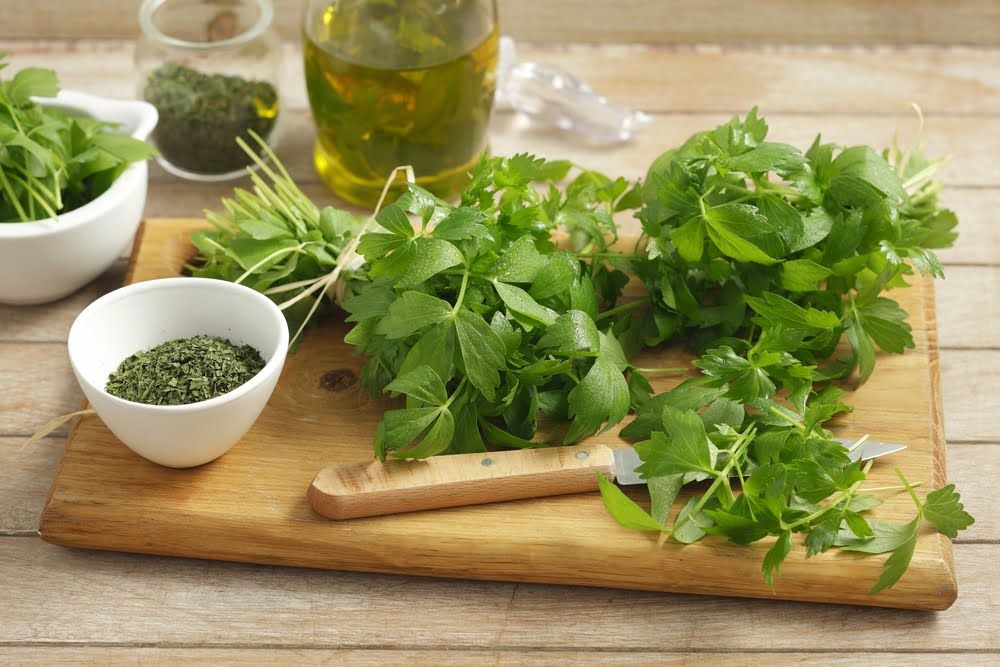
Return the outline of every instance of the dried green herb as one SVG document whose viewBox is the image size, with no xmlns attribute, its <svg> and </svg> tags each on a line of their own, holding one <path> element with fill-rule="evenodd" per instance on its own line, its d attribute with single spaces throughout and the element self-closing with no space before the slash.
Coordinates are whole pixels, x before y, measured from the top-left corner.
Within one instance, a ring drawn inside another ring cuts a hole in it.
<svg viewBox="0 0 1000 667">
<path fill-rule="evenodd" d="M 267 139 L 278 119 L 279 103 L 277 91 L 271 83 L 218 74 L 206 74 L 174 62 L 167 62 L 150 74 L 144 92 L 144 98 L 156 107 L 161 117 L 152 137 L 164 158 L 172 164 L 187 171 L 205 174 L 223 174 L 241 169 L 248 164 L 248 158 L 235 141 L 237 137 L 250 138 L 250 130 Z"/>
<path fill-rule="evenodd" d="M 232 391 L 254 377 L 264 366 L 265 362 L 258 351 L 249 345 L 238 346 L 223 338 L 201 335 L 167 342 L 146 351 L 139 352 L 127 358 L 109 378 L 105 388 L 108 393 L 129 401 L 154 405 L 180 405 L 204 401 Z"/>
</svg>

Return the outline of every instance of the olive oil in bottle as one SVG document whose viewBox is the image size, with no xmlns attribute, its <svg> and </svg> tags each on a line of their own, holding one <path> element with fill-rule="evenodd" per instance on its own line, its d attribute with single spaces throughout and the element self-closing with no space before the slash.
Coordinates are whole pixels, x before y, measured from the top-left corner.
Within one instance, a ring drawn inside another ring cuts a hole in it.
<svg viewBox="0 0 1000 667">
<path fill-rule="evenodd" d="M 311 2 L 305 20 L 304 53 L 307 88 L 318 135 L 313 158 L 318 174 L 337 195 L 368 207 L 376 202 L 388 177 L 396 166 L 412 165 L 419 184 L 443 198 L 455 194 L 465 185 L 469 171 L 487 146 L 487 133 L 495 86 L 498 34 L 493 0 L 324 0 Z"/>
</svg>

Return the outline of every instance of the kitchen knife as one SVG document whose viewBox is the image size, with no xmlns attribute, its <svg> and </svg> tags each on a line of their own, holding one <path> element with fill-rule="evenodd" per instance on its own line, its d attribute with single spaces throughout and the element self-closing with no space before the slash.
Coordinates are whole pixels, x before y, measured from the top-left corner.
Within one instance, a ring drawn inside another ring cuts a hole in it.
<svg viewBox="0 0 1000 667">
<path fill-rule="evenodd" d="M 635 469 L 641 463 L 633 447 L 612 448 L 602 444 L 583 445 L 439 456 L 413 461 L 397 460 L 334 464 L 321 470 L 308 489 L 307 497 L 314 510 L 325 517 L 339 520 L 593 491 L 598 489 L 597 472 L 613 477 L 620 485 L 646 484 Z M 865 441 L 855 447 L 856 440 L 841 439 L 852 461 L 873 459 L 905 449 L 905 445 Z"/>
</svg>

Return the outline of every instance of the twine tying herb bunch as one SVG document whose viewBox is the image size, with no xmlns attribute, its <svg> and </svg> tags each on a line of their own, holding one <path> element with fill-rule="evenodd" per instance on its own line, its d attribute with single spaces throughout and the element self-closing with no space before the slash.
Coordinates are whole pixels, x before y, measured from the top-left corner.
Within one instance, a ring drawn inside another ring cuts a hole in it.
<svg viewBox="0 0 1000 667">
<path fill-rule="evenodd" d="M 144 98 L 158 109 L 160 118 L 153 137 L 164 158 L 177 167 L 196 173 L 221 174 L 238 170 L 248 164 L 246 156 L 234 140 L 238 137 L 249 137 L 252 132 L 268 138 L 276 123 L 279 110 L 278 93 L 270 83 L 219 74 L 206 74 L 174 62 L 167 62 L 150 74 L 144 90 Z"/>
<path fill-rule="evenodd" d="M 223 212 L 205 211 L 206 217 L 215 229 L 192 233 L 191 241 L 199 251 L 199 257 L 188 268 L 194 276 L 226 280 L 246 285 L 272 298 L 284 312 L 294 333 L 289 344 L 294 345 L 310 320 L 320 309 L 329 293 L 337 304 L 353 294 L 355 279 L 362 276 L 363 258 L 356 252 L 361 235 L 370 229 L 397 175 L 402 173 L 409 184 L 416 182 L 412 168 L 405 166 L 396 168 L 388 178 L 374 213 L 365 221 L 349 212 L 328 206 L 320 209 L 297 186 L 266 142 L 252 130 L 250 136 L 260 150 L 261 156 L 240 137 L 236 142 L 264 176 L 250 170 L 253 191 L 236 188 L 232 198 L 223 198 Z"/>
<path fill-rule="evenodd" d="M 110 394 L 129 401 L 153 405 L 182 405 L 208 400 L 232 391 L 247 382 L 263 369 L 265 362 L 258 351 L 249 345 L 237 345 L 218 337 L 201 335 L 167 342 L 148 350 L 137 352 L 123 361 L 110 376 L 105 389 Z"/>
</svg>

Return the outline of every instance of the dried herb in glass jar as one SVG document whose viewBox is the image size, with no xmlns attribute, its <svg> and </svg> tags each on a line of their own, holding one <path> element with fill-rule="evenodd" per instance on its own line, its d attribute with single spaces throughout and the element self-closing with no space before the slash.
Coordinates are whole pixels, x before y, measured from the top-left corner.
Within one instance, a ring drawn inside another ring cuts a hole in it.
<svg viewBox="0 0 1000 667">
<path fill-rule="evenodd" d="M 236 143 L 236 137 L 248 138 L 251 130 L 267 140 L 276 123 L 279 109 L 279 98 L 274 86 L 264 81 L 254 81 L 235 76 L 203 73 L 175 62 L 167 62 L 151 73 L 144 88 L 144 99 L 156 107 L 159 113 L 159 122 L 152 136 L 163 157 L 170 163 L 184 170 L 200 174 L 226 174 L 241 169 L 248 164 L 247 156 Z"/>
<path fill-rule="evenodd" d="M 161 344 L 149 350 L 136 353 L 124 360 L 110 376 L 105 388 L 108 393 L 129 401 L 154 405 L 182 405 L 211 399 L 234 390 L 255 376 L 266 364 L 258 351 L 249 345 L 238 346 L 223 338 L 202 335 L 189 338 L 178 339 Z"/>
</svg>

